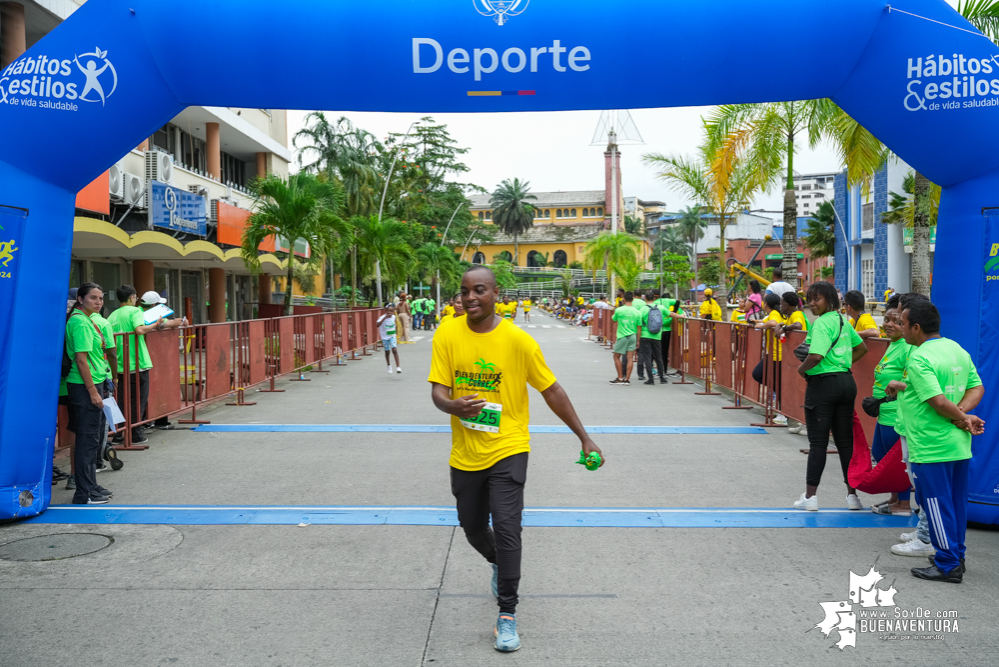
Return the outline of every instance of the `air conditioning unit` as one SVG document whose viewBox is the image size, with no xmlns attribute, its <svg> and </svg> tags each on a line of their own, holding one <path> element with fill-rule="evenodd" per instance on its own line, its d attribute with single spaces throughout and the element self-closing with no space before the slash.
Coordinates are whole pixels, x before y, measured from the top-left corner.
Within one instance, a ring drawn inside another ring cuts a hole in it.
<svg viewBox="0 0 999 667">
<path fill-rule="evenodd" d="M 188 184 L 188 190 L 192 193 L 201 196 L 208 197 L 209 191 L 205 186 L 198 184 Z"/>
<path fill-rule="evenodd" d="M 146 180 L 153 180 L 172 185 L 173 167 L 173 157 L 167 153 L 153 150 L 155 151 L 145 151 L 145 174 Z"/>
<path fill-rule="evenodd" d="M 113 165 L 109 170 L 109 188 L 110 200 L 119 202 L 124 200 L 124 188 L 125 180 L 122 165 L 120 162 Z"/>
<path fill-rule="evenodd" d="M 146 182 L 143 177 L 133 174 L 122 172 L 123 178 L 123 200 L 126 205 L 135 205 L 139 207 L 145 207 L 145 197 L 141 197 L 144 193 Z"/>
<path fill-rule="evenodd" d="M 213 198 L 210 202 L 210 210 L 209 219 L 211 223 L 217 225 L 218 221 L 218 206 L 219 200 Z"/>
</svg>

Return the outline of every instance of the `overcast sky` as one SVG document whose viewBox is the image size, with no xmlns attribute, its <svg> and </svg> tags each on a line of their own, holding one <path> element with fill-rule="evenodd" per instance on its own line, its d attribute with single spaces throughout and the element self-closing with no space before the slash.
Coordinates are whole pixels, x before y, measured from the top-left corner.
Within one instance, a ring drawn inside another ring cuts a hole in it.
<svg viewBox="0 0 999 667">
<path fill-rule="evenodd" d="M 471 170 L 465 179 L 492 191 L 502 180 L 516 177 L 529 181 L 534 191 L 603 190 L 603 146 L 589 146 L 601 114 L 598 110 L 567 112 L 458 114 L 435 114 L 434 119 L 448 125 L 452 135 L 461 145 L 471 149 L 464 159 Z M 663 201 L 671 211 L 694 203 L 656 179 L 654 171 L 642 163 L 641 156 L 647 152 L 673 153 L 692 155 L 701 138 L 701 116 L 709 114 L 711 107 L 632 110 L 632 116 L 646 144 L 622 147 L 622 183 L 624 196 L 636 196 L 642 199 Z M 411 122 L 427 114 L 368 113 L 342 113 L 330 111 L 332 117 L 347 116 L 357 125 L 384 139 L 389 132 L 405 132 Z M 840 170 L 842 165 L 831 147 L 823 145 L 812 151 L 803 147 L 795 157 L 796 170 L 805 173 Z M 775 191 L 757 196 L 753 208 L 776 210 L 782 207 L 782 195 Z M 302 126 L 306 111 L 289 111 L 289 138 Z"/>
</svg>

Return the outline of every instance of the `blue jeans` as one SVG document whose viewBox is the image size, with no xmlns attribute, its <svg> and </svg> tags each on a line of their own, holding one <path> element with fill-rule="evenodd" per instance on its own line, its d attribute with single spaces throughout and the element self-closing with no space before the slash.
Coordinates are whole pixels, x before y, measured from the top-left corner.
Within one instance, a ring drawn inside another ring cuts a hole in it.
<svg viewBox="0 0 999 667">
<path fill-rule="evenodd" d="M 879 463 L 900 438 L 893 427 L 877 423 L 871 449 L 872 456 Z M 907 502 L 910 498 L 910 491 L 898 492 L 898 500 Z"/>
</svg>

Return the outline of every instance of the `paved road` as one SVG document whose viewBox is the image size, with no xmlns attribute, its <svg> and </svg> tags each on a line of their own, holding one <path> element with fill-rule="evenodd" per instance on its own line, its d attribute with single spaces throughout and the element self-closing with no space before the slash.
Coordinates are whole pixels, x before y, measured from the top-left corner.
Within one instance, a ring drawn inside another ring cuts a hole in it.
<svg viewBox="0 0 999 667">
<path fill-rule="evenodd" d="M 121 472 L 102 474 L 102 483 L 116 491 L 114 506 L 160 505 L 163 523 L 124 523 L 119 509 L 86 515 L 91 524 L 25 523 L 0 527 L 0 555 L 18 539 L 77 532 L 114 537 L 112 546 L 85 556 L 39 562 L 0 561 L 0 665 L 284 665 L 476 666 L 481 665 L 848 665 L 897 662 L 908 665 L 992 665 L 999 645 L 995 631 L 999 586 L 999 533 L 973 530 L 969 533 L 968 573 L 962 586 L 913 580 L 907 570 L 922 562 L 889 554 L 900 529 L 887 522 L 871 528 L 869 512 L 843 513 L 843 493 L 832 456 L 819 494 L 830 528 L 762 528 L 754 515 L 723 514 L 720 509 L 768 509 L 780 516 L 803 489 L 805 439 L 785 432 L 727 435 L 600 434 L 598 441 L 609 458 L 606 468 L 592 474 L 573 464 L 579 450 L 573 436 L 550 433 L 534 435 L 526 503 L 535 508 L 694 508 L 701 524 L 720 527 L 597 527 L 593 511 L 556 526 L 525 528 L 525 563 L 518 616 L 524 648 L 515 655 L 499 655 L 490 647 L 497 606 L 488 593 L 489 569 L 442 513 L 439 525 L 347 525 L 353 516 L 337 508 L 450 508 L 447 433 L 299 433 L 178 431 L 155 434 L 148 452 L 121 454 L 127 465 Z M 258 394 L 256 407 L 217 407 L 204 414 L 216 424 L 445 424 L 429 401 L 430 333 L 402 349 L 403 374 L 389 376 L 380 353 L 304 383 L 281 382 L 284 394 Z M 611 354 L 586 338 L 586 332 L 537 313 L 526 330 L 539 340 L 551 366 L 588 425 L 744 427 L 756 418 L 746 412 L 721 410 L 724 398 L 695 396 L 691 385 L 610 387 Z M 855 647 L 833 648 L 840 635 L 811 628 L 825 619 L 820 602 L 844 601 L 858 616 L 871 610 L 850 602 L 851 571 L 864 576 L 873 567 L 886 578 L 876 586 L 896 589 L 893 606 L 873 609 L 902 616 L 916 609 L 957 612 L 959 629 L 935 639 L 882 640 L 880 632 L 858 634 Z M 538 395 L 532 394 L 533 424 L 559 424 Z M 190 525 L 183 512 L 224 516 L 216 525 Z M 287 513 L 302 508 L 309 521 L 288 522 Z M 69 503 L 70 493 L 57 489 L 54 504 Z"/>
</svg>

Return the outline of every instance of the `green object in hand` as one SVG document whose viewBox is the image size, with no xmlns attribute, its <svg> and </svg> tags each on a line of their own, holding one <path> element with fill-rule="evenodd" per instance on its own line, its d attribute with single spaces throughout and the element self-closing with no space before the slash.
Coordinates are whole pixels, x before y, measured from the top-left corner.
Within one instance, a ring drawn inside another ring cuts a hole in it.
<svg viewBox="0 0 999 667">
<path fill-rule="evenodd" d="M 588 456 L 585 455 L 583 451 L 581 451 L 579 460 L 575 463 L 585 466 L 588 471 L 595 471 L 600 467 L 602 460 L 599 453 L 593 452 Z"/>
</svg>

